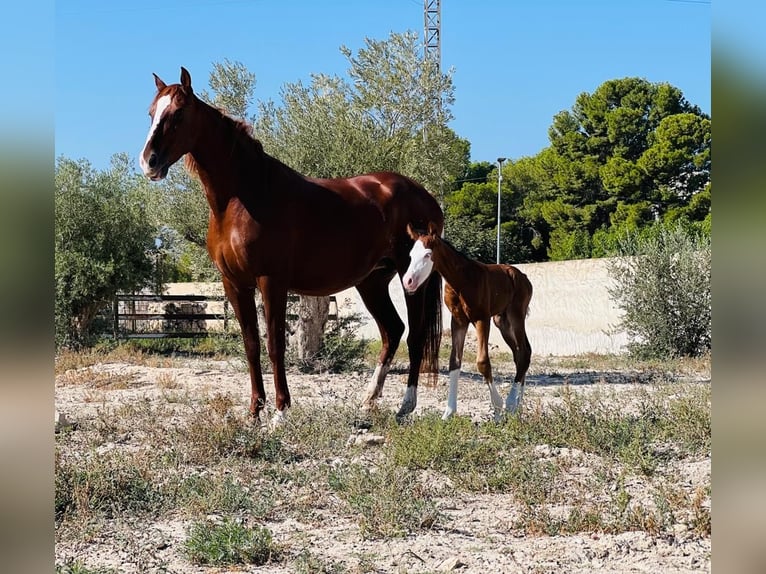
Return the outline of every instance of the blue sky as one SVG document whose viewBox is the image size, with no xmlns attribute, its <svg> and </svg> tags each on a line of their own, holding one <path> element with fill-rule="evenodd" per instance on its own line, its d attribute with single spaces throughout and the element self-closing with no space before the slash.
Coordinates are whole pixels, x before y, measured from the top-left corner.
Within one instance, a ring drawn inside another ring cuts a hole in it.
<svg viewBox="0 0 766 574">
<path fill-rule="evenodd" d="M 206 87 L 213 62 L 240 61 L 256 76 L 255 100 L 280 100 L 280 87 L 289 82 L 310 80 L 310 73 L 345 74 L 348 62 L 338 50 L 342 44 L 355 51 L 364 46 L 365 37 L 383 40 L 392 32 L 416 31 L 423 36 L 423 0 L 196 0 L 152 2 L 144 0 L 62 0 L 55 3 L 55 155 L 87 159 L 98 169 L 107 167 L 112 153 L 127 152 L 136 157 L 150 125 L 146 110 L 154 94 L 153 71 L 169 83 L 178 81 L 180 66 L 187 67 L 197 88 Z M 556 112 L 571 108 L 578 94 L 593 91 L 606 80 L 638 75 L 652 82 L 668 82 L 682 90 L 688 101 L 711 113 L 710 70 L 711 5 L 703 0 L 477 0 L 441 0 L 442 68 L 454 68 L 455 101 L 451 128 L 471 142 L 472 161 L 493 161 L 499 156 L 517 158 L 535 154 L 548 145 L 547 131 Z"/>
</svg>

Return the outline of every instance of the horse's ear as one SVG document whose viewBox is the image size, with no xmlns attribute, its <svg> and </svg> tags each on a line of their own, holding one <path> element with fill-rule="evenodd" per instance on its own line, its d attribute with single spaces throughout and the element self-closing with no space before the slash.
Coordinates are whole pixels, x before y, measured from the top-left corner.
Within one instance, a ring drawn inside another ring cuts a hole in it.
<svg viewBox="0 0 766 574">
<path fill-rule="evenodd" d="M 189 93 L 193 92 L 191 84 L 191 79 L 190 74 L 182 65 L 181 69 L 181 73 L 180 80 L 181 84 Z"/>
<path fill-rule="evenodd" d="M 419 235 L 416 231 L 414 231 L 410 223 L 408 223 L 407 226 L 407 232 L 410 238 L 416 241 L 418 239 Z"/>
<path fill-rule="evenodd" d="M 440 237 L 440 233 L 437 227 L 434 222 L 429 222 L 428 227 L 428 231 L 429 235 L 436 237 Z"/>
<path fill-rule="evenodd" d="M 157 87 L 158 92 L 162 90 L 166 87 L 166 85 L 163 80 L 158 77 L 154 72 L 153 74 L 154 78 L 156 87 Z"/>
</svg>

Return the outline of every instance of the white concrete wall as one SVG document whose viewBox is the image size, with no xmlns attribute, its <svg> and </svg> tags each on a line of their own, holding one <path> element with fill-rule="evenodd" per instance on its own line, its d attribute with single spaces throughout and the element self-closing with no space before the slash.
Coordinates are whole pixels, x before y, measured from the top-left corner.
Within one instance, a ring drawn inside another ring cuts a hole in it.
<svg viewBox="0 0 766 574">
<path fill-rule="evenodd" d="M 529 277 L 534 288 L 526 325 L 533 354 L 564 356 L 592 353 L 622 353 L 627 342 L 626 333 L 616 329 L 621 314 L 608 295 L 608 288 L 611 283 L 606 266 L 606 258 L 516 265 Z M 364 318 L 359 330 L 361 336 L 372 339 L 379 339 L 377 327 L 364 306 L 356 290 L 352 288 L 336 294 L 340 314 L 358 313 Z M 174 294 L 189 293 L 222 294 L 221 284 L 169 284 L 167 292 Z M 406 326 L 406 313 L 405 296 L 399 278 L 395 277 L 389 285 L 389 291 L 395 305 Z M 493 325 L 490 332 L 490 345 L 507 348 L 499 332 Z M 445 333 L 449 328 L 450 312 L 443 306 L 443 322 Z M 472 327 L 469 331 L 469 339 L 476 338 Z M 445 337 L 442 344 L 449 345 L 449 340 Z"/>
</svg>

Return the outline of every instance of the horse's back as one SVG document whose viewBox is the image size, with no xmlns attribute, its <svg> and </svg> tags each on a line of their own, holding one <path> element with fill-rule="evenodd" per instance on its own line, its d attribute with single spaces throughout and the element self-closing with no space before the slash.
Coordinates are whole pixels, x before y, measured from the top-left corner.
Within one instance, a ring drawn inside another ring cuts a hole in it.
<svg viewBox="0 0 766 574">
<path fill-rule="evenodd" d="M 429 221 L 433 221 L 441 228 L 443 224 L 443 213 L 435 198 L 421 185 L 408 177 L 395 172 L 382 171 L 355 176 L 344 180 L 323 180 L 330 182 L 339 182 L 334 185 L 347 183 L 362 196 L 379 205 L 386 213 L 388 220 L 396 223 L 396 227 L 405 229 L 408 223 L 425 226 Z"/>
</svg>

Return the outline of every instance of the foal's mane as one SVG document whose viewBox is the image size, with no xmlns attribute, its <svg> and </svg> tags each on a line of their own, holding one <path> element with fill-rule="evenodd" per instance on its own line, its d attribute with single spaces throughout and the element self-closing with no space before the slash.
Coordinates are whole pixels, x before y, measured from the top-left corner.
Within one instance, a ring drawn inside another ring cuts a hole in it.
<svg viewBox="0 0 766 574">
<path fill-rule="evenodd" d="M 457 248 L 449 241 L 445 237 L 437 236 L 437 240 L 446 246 L 450 250 L 457 255 L 463 259 L 467 261 L 472 262 L 473 260 Z"/>
<path fill-rule="evenodd" d="M 226 132 L 224 138 L 232 142 L 232 154 L 236 148 L 249 156 L 261 157 L 264 153 L 263 147 L 261 142 L 253 136 L 253 129 L 251 125 L 242 120 L 231 117 L 222 109 L 211 105 L 203 101 L 198 99 L 198 101 L 218 116 L 221 128 Z M 197 163 L 190 153 L 186 153 L 184 159 L 184 165 L 189 172 L 194 175 L 199 175 Z"/>
</svg>

